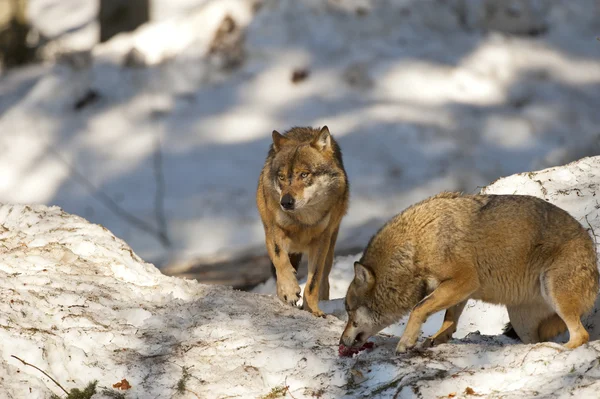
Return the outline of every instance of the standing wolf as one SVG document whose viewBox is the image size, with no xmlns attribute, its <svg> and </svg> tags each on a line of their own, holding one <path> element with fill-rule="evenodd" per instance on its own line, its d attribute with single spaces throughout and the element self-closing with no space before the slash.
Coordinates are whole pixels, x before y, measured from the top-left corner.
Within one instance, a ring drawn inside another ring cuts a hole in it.
<svg viewBox="0 0 600 399">
<path fill-rule="evenodd" d="M 287 303 L 296 304 L 300 296 L 300 288 L 295 275 L 303 253 L 308 251 L 308 280 L 303 299 L 303 308 L 318 316 L 324 316 L 318 305 L 319 299 L 329 299 L 329 284 L 328 277 L 333 263 L 334 249 L 340 223 L 347 210 L 349 199 L 349 187 L 340 149 L 326 126 L 321 129 L 314 129 L 306 127 L 296 127 L 283 134 L 273 131 L 273 142 L 260 176 L 257 192 L 257 205 L 264 226 L 268 253 L 276 272 L 278 297 Z"/>
<path fill-rule="evenodd" d="M 339 344 L 356 347 L 362 345 L 369 337 L 411 312 L 406 328 L 396 348 L 396 352 L 404 352 L 415 345 L 421 325 L 432 313 L 447 309 L 441 329 L 425 342 L 425 346 L 447 342 L 456 330 L 458 320 L 468 298 L 506 305 L 512 327 L 524 343 L 533 343 L 546 340 L 568 329 L 570 338 L 565 347 L 574 348 L 587 342 L 590 337 L 581 322 L 581 316 L 592 309 L 598 290 L 599 275 L 593 241 L 584 228 L 564 210 L 535 197 L 514 195 L 467 195 L 444 193 L 410 207 L 387 223 L 371 240 L 360 261 L 355 263 L 355 277 L 348 290 L 345 305 L 350 317 Z"/>
</svg>

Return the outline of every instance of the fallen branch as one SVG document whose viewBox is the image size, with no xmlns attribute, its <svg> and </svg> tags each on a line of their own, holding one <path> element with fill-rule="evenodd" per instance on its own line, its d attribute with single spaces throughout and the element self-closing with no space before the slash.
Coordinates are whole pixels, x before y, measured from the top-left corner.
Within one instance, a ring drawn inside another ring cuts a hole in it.
<svg viewBox="0 0 600 399">
<path fill-rule="evenodd" d="M 64 388 L 53 378 L 44 371 L 38 367 L 25 361 L 14 355 L 10 356 L 18 360 L 24 364 L 25 366 L 29 366 L 34 368 L 42 373 L 51 380 L 59 387 L 65 392 L 65 394 L 69 395 L 69 392 Z"/>
</svg>

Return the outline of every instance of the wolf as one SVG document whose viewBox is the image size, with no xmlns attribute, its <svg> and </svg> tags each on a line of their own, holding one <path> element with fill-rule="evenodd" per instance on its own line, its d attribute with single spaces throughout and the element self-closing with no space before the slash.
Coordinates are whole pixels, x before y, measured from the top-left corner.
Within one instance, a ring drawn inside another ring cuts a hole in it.
<svg viewBox="0 0 600 399">
<path fill-rule="evenodd" d="M 402 353 L 415 346 L 421 326 L 431 314 L 446 309 L 441 329 L 423 343 L 424 347 L 447 342 L 456 330 L 458 321 L 468 299 L 475 299 L 506 306 L 512 327 L 524 343 L 534 343 L 547 340 L 569 329 L 569 338 L 565 348 L 575 348 L 587 342 L 590 336 L 581 322 L 581 316 L 592 309 L 598 292 L 599 278 L 594 243 L 584 227 L 564 210 L 539 198 L 522 195 L 465 195 L 457 193 L 442 193 L 412 206 L 389 221 L 373 236 L 360 260 L 354 264 L 355 276 L 348 289 L 345 299 L 348 321 L 339 343 L 348 347 L 359 347 L 371 336 L 410 313 L 406 327 L 396 347 L 396 353 Z"/>
<path fill-rule="evenodd" d="M 319 299 L 329 299 L 329 275 L 333 262 L 334 250 L 341 221 L 349 206 L 349 183 L 343 163 L 340 147 L 331 135 L 328 126 L 318 129 L 307 127 L 295 127 L 282 134 L 272 131 L 272 143 L 259 179 L 256 197 L 258 209 L 264 226 L 266 247 L 276 275 L 278 298 L 294 306 L 299 299 L 301 291 L 296 276 L 303 253 L 308 253 L 308 279 L 304 294 L 302 308 L 317 316 L 324 316 L 318 305 Z"/>
</svg>

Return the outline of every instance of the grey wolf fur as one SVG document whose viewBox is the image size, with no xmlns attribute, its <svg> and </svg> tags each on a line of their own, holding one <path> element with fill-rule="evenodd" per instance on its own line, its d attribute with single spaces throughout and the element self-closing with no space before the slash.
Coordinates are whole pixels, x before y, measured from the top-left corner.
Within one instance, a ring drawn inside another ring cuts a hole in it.
<svg viewBox="0 0 600 399">
<path fill-rule="evenodd" d="M 257 194 L 257 205 L 264 227 L 267 251 L 276 271 L 278 298 L 294 306 L 300 297 L 300 288 L 295 275 L 303 253 L 308 252 L 308 280 L 303 299 L 303 308 L 318 316 L 324 315 L 318 306 L 319 299 L 329 299 L 329 274 L 333 263 L 334 249 L 341 221 L 347 210 L 349 201 L 349 187 L 340 149 L 326 126 L 321 129 L 305 127 L 294 127 L 283 135 L 274 130 L 272 135 L 273 141 L 259 179 Z"/>
<path fill-rule="evenodd" d="M 592 309 L 598 290 L 598 273 L 594 243 L 584 227 L 565 211 L 537 197 L 513 195 L 463 195 L 455 193 L 443 193 L 412 206 L 385 224 L 369 243 L 360 261 L 355 263 L 355 276 L 347 292 L 345 303 L 349 319 L 339 343 L 349 346 L 360 346 L 372 335 L 411 312 L 406 328 L 396 348 L 397 353 L 404 352 L 415 345 L 422 324 L 431 314 L 446 309 L 441 329 L 425 342 L 424 346 L 446 343 L 452 336 L 467 300 L 471 298 L 491 303 L 506 305 L 512 327 L 524 343 L 534 343 L 547 340 L 568 329 L 570 337 L 564 347 L 575 348 L 587 342 L 590 337 L 581 322 L 581 316 Z"/>
</svg>

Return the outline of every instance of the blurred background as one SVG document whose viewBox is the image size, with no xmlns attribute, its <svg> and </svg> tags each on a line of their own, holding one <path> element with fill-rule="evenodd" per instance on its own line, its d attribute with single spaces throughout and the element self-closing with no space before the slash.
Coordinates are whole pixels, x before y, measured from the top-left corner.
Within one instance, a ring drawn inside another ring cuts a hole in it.
<svg viewBox="0 0 600 399">
<path fill-rule="evenodd" d="M 259 174 L 275 129 L 284 131 L 295 125 L 328 126 L 341 146 L 351 185 L 351 207 L 342 224 L 337 254 L 357 254 L 383 222 L 412 203 L 445 189 L 474 193 L 498 177 L 558 165 L 600 152 L 600 2 L 596 0 L 561 1 L 495 0 L 0 0 L 0 203 L 39 203 L 57 206 L 106 227 L 129 244 L 144 259 L 167 273 L 248 289 L 270 277 L 270 271 L 254 197 Z"/>
</svg>

